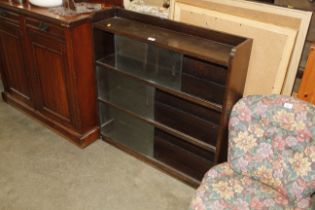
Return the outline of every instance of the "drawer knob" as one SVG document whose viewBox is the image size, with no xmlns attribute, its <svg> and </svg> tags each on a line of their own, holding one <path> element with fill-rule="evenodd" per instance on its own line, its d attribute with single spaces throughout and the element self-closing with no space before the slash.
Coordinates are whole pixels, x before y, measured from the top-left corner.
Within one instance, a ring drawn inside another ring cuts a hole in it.
<svg viewBox="0 0 315 210">
<path fill-rule="evenodd" d="M 39 30 L 43 31 L 47 31 L 49 27 L 48 24 L 41 22 L 38 27 L 39 29 Z"/>
</svg>

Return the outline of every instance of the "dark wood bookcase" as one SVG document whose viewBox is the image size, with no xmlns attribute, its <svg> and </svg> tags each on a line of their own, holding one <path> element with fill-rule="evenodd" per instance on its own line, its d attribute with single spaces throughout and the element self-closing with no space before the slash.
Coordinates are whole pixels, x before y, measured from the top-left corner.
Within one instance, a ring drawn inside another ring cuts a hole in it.
<svg viewBox="0 0 315 210">
<path fill-rule="evenodd" d="M 115 8 L 95 15 L 100 21 L 94 24 L 94 38 L 98 95 L 98 101 L 101 135 L 104 140 L 194 186 L 198 184 L 206 171 L 212 166 L 226 159 L 227 149 L 227 126 L 230 110 L 237 100 L 242 97 L 251 49 L 252 40 L 149 16 Z"/>
</svg>

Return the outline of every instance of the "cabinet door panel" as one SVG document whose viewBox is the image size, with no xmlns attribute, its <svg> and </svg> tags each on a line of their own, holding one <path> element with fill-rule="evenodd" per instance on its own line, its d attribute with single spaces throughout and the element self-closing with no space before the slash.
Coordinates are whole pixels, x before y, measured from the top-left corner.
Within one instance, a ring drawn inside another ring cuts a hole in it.
<svg viewBox="0 0 315 210">
<path fill-rule="evenodd" d="M 64 43 L 46 37 L 38 36 L 35 33 L 30 35 L 31 40 L 31 44 L 33 63 L 33 68 L 37 75 L 38 83 L 37 93 L 40 100 L 38 102 L 38 109 L 46 115 L 52 118 L 61 122 L 71 122 L 71 116 L 69 104 L 69 88 L 67 85 L 67 75 L 68 70 L 67 63 L 67 56 L 65 52 L 65 48 Z"/>
<path fill-rule="evenodd" d="M 29 75 L 24 60 L 23 45 L 23 41 L 22 34 L 17 26 L 2 22 L 1 21 L 0 32 L 0 41 L 1 55 L 2 68 L 4 76 L 6 81 L 4 85 L 7 92 L 16 98 L 28 104 L 31 104 L 31 95 L 29 79 Z"/>
</svg>

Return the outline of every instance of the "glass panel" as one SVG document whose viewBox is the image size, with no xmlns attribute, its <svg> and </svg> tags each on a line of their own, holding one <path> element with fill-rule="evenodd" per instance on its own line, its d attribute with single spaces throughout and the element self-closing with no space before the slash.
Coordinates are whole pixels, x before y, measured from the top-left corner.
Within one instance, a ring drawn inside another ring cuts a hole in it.
<svg viewBox="0 0 315 210">
<path fill-rule="evenodd" d="M 159 83 L 159 84 L 179 90 L 181 87 L 181 77 L 182 61 L 183 57 L 181 54 L 149 44 L 129 39 L 123 36 L 115 35 L 115 67 L 121 70 L 151 81 Z"/>
<path fill-rule="evenodd" d="M 154 158 L 158 161 L 165 163 L 198 179 L 201 179 L 203 175 L 212 165 L 214 158 L 214 154 L 195 146 L 169 134 L 129 115 L 105 104 L 100 102 L 99 105 L 100 110 L 101 132 L 104 137 L 109 139 L 114 142 L 122 144 L 133 150 Z"/>
<path fill-rule="evenodd" d="M 123 36 L 114 35 L 115 53 L 98 60 L 100 62 L 113 67 L 118 70 L 158 85 L 187 93 L 191 95 L 222 106 L 225 90 L 225 81 L 227 71 L 226 67 L 213 64 L 212 63 L 200 60 L 169 50 L 160 48 L 151 43 L 146 43 L 130 39 Z"/>
<path fill-rule="evenodd" d="M 186 101 L 161 91 L 157 90 L 151 86 L 146 85 L 144 82 L 130 78 L 117 72 L 106 70 L 106 67 L 98 67 L 97 70 L 99 86 L 99 97 L 109 103 L 123 110 L 129 111 L 142 117 L 151 120 L 153 120 L 204 142 L 215 145 L 216 141 L 219 121 L 220 117 L 220 113 Z"/>
<path fill-rule="evenodd" d="M 100 112 L 101 130 L 102 135 L 109 138 L 113 141 L 123 144 L 134 150 L 142 153 L 149 156 L 153 157 L 153 145 L 154 131 L 154 127 L 149 124 L 143 122 L 126 114 L 111 107 L 102 103 L 99 103 Z"/>
<path fill-rule="evenodd" d="M 115 72 L 105 70 L 100 67 L 97 67 L 97 71 L 99 86 L 99 97 L 115 105 L 133 112 L 149 119 L 154 119 L 154 96 L 155 90 L 153 87 L 145 85 L 141 82 L 129 78 L 121 75 Z M 106 87 L 103 85 L 106 84 Z"/>
</svg>

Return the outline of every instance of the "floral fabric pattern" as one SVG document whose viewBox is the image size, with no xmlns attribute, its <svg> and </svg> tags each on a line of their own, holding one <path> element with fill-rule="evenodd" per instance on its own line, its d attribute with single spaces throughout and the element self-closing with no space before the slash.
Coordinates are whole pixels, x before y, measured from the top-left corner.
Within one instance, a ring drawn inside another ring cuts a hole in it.
<svg viewBox="0 0 315 210">
<path fill-rule="evenodd" d="M 315 107 L 312 105 L 291 97 L 274 95 L 272 96 L 253 96 L 245 97 L 234 106 L 230 119 L 229 130 L 229 162 L 234 171 L 253 178 L 263 183 L 272 187 L 280 193 L 289 198 L 289 200 L 295 202 L 311 195 L 315 190 L 315 139 Z"/>
<path fill-rule="evenodd" d="M 215 166 L 206 173 L 190 206 L 190 210 L 245 210 L 249 209 L 272 210 L 294 210 L 311 209 L 311 194 L 315 192 L 315 107 L 303 101 L 286 96 L 274 95 L 270 96 L 249 96 L 242 99 L 234 106 L 230 117 L 229 128 L 229 147 L 228 162 Z"/>
<path fill-rule="evenodd" d="M 213 167 L 205 176 L 202 183 L 198 189 L 196 196 L 192 202 L 190 209 L 193 210 L 248 210 L 252 209 L 271 210 L 290 210 L 309 209 L 310 199 L 302 200 L 298 205 L 291 205 L 288 199 L 280 193 L 279 193 L 268 186 L 260 182 L 243 175 L 238 174 L 232 170 L 228 163 L 224 163 Z"/>
</svg>

